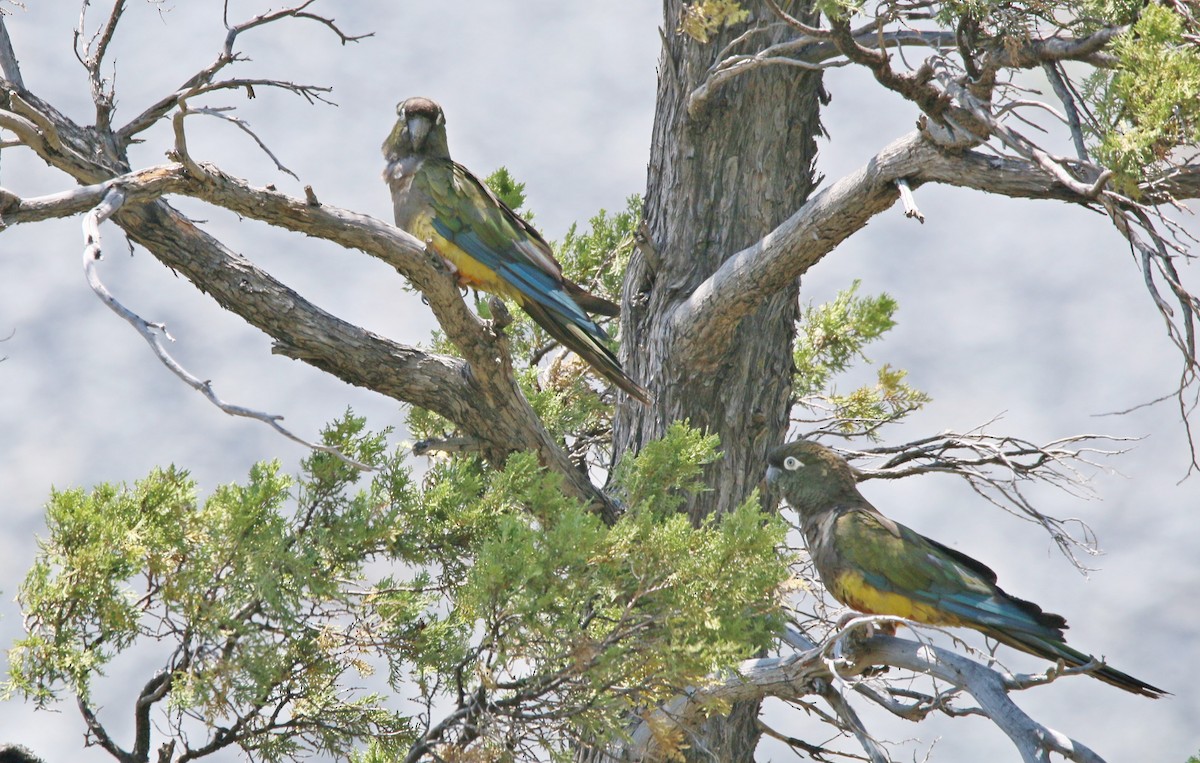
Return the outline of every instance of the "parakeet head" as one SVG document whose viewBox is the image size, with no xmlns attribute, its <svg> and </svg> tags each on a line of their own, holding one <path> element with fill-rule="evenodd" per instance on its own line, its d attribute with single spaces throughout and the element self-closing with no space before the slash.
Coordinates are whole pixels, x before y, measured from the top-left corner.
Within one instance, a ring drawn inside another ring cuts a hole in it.
<svg viewBox="0 0 1200 763">
<path fill-rule="evenodd" d="M 819 444 L 803 440 L 797 440 L 774 449 L 768 455 L 767 481 L 782 491 L 790 506 L 802 514 L 827 509 L 857 493 L 854 471 L 847 462 L 833 451 Z"/>
<path fill-rule="evenodd" d="M 389 162 L 411 155 L 418 155 L 441 158 L 449 158 L 444 115 L 440 106 L 432 100 L 424 97 L 414 97 L 401 102 L 397 107 L 398 119 L 383 146 L 383 153 Z"/>
</svg>

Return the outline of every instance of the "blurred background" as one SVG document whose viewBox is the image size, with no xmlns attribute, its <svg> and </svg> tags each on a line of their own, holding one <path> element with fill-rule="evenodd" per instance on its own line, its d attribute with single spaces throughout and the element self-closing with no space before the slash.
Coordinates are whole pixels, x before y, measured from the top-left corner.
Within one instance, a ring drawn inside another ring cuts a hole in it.
<svg viewBox="0 0 1200 763">
<path fill-rule="evenodd" d="M 860 278 L 864 295 L 886 291 L 899 300 L 898 327 L 870 350 L 871 360 L 899 365 L 934 402 L 885 438 L 897 443 L 949 429 L 963 431 L 999 417 L 987 430 L 1043 441 L 1086 431 L 1143 438 L 1091 476 L 1098 501 L 1046 490 L 1032 492 L 1045 512 L 1088 522 L 1105 550 L 1079 575 L 1039 527 L 993 508 L 952 477 L 932 476 L 862 486 L 867 497 L 889 515 L 993 566 L 1006 590 L 1068 618 L 1070 643 L 1175 694 L 1158 702 L 1134 697 L 1084 677 L 1019 694 L 1017 702 L 1038 720 L 1084 742 L 1109 760 L 1183 761 L 1200 750 L 1200 609 L 1193 605 L 1200 581 L 1200 477 L 1188 478 L 1188 443 L 1175 402 L 1136 408 L 1173 390 L 1181 366 L 1125 241 L 1098 215 L 1062 203 L 1019 201 L 927 185 L 916 192 L 924 226 L 891 209 L 811 270 L 803 279 L 802 300 L 819 304 Z M 564 3 L 547 0 L 320 1 L 309 10 L 334 17 L 344 32 L 374 36 L 343 47 L 324 26 L 292 20 L 246 33 L 237 47 L 252 59 L 232 72 L 331 87 L 335 108 L 260 87 L 253 101 L 231 92 L 209 105 L 232 105 L 300 181 L 280 173 L 246 134 L 221 121 L 194 116 L 188 123 L 190 153 L 256 185 L 271 183 L 296 196 L 310 183 L 321 201 L 391 221 L 379 147 L 393 123 L 395 102 L 418 93 L 443 103 L 454 157 L 482 176 L 503 165 L 527 185 L 528 205 L 549 240 L 644 189 L 662 18 L 658 5 L 644 2 Z M 165 370 L 137 333 L 94 298 L 83 279 L 79 218 L 9 228 L 0 235 L 0 338 L 0 429 L 0 644 L 7 648 L 23 629 L 14 596 L 33 559 L 49 491 L 110 481 L 130 483 L 168 462 L 189 469 L 204 490 L 242 478 L 255 461 L 279 457 L 293 471 L 306 451 L 258 422 L 227 417 Z M 140 251 L 131 253 L 116 227 L 106 224 L 101 276 L 117 298 L 149 320 L 167 323 L 177 359 L 230 402 L 286 416 L 284 425 L 307 439 L 350 406 L 376 429 L 404 422 L 398 404 L 271 353 L 270 341 Z M 403 343 L 421 343 L 433 328 L 432 317 L 390 268 L 360 253 L 281 231 L 181 197 L 171 201 L 215 235 L 329 312 Z M 118 124 L 130 119 L 215 59 L 224 39 L 220 3 L 134 2 L 123 17 L 114 45 Z M 820 143 L 819 169 L 832 180 L 858 167 L 887 143 L 913 129 L 918 112 L 860 72 L 840 68 L 825 77 L 834 99 L 822 118 L 831 138 Z M 7 21 L 28 88 L 80 123 L 93 122 L 87 79 L 71 48 L 79 4 L 59 1 L 12 8 Z M 1016 750 L 990 722 L 979 718 L 907 723 L 854 699 L 869 728 L 897 746 L 897 760 L 1016 760 Z M 0 741 L 25 743 L 49 762 L 105 760 L 106 752 L 82 749 L 84 726 L 72 700 L 40 712 L 14 700 L 0 703 Z M 120 744 L 129 742 L 128 709 L 153 668 L 134 656 L 97 685 L 97 705 Z M 22 148 L 0 156 L 0 184 L 24 197 L 63 191 L 74 184 Z M 828 732 L 808 716 L 772 702 L 765 719 L 778 730 L 820 744 Z M 159 124 L 132 156 L 136 168 L 163 162 L 172 142 L 168 124 Z M 269 9 L 265 3 L 229 2 L 234 23 Z M 1007 650 L 1000 655 L 1011 668 L 1036 671 L 1046 666 Z M 760 760 L 789 760 L 795 756 L 780 744 L 763 742 Z M 103 2 L 88 12 L 92 29 L 109 9 Z M 1184 269 L 1184 281 L 1200 289 L 1194 269 Z"/>
</svg>

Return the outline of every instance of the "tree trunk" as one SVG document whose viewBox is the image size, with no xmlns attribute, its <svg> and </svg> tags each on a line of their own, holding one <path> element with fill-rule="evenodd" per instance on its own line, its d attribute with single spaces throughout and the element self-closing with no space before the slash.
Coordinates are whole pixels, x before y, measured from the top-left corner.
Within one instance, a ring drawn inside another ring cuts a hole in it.
<svg viewBox="0 0 1200 763">
<path fill-rule="evenodd" d="M 618 413 L 614 437 L 617 456 L 663 434 L 666 423 L 682 419 L 720 436 L 723 458 L 709 466 L 704 480 L 713 490 L 700 494 L 688 510 L 693 521 L 734 509 L 763 478 L 766 450 L 782 442 L 787 430 L 792 371 L 791 349 L 798 315 L 798 283 L 777 293 L 740 323 L 729 346 L 712 365 L 672 354 L 671 313 L 731 255 L 763 237 L 800 206 L 813 189 L 821 91 L 821 75 L 788 66 L 766 66 L 743 75 L 714 93 L 700 113 L 688 114 L 688 96 L 700 84 L 724 47 L 749 27 L 743 23 L 719 32 L 705 45 L 677 32 L 683 1 L 664 0 L 665 30 L 644 212 L 648 241 L 631 265 L 626 282 L 622 345 L 629 350 L 621 360 L 632 376 L 648 385 L 656 399 L 652 407 L 628 404 Z M 755 705 L 736 707 L 729 719 L 715 718 L 689 743 L 689 757 L 697 760 L 752 761 L 757 738 Z M 750 26 L 773 18 L 763 0 L 746 0 Z M 791 29 L 777 23 L 772 31 L 750 39 L 754 49 L 789 36 Z M 808 16 L 807 5 L 780 3 L 794 15 Z"/>
</svg>

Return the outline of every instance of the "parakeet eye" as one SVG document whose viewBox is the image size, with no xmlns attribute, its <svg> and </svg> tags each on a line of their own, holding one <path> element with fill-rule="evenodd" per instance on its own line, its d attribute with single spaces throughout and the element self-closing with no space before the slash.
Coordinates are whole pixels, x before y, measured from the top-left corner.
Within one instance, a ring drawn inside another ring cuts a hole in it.
<svg viewBox="0 0 1200 763">
<path fill-rule="evenodd" d="M 783 464 L 784 468 L 789 471 L 794 471 L 805 465 L 800 460 L 793 456 L 789 456 L 784 459 Z"/>
</svg>

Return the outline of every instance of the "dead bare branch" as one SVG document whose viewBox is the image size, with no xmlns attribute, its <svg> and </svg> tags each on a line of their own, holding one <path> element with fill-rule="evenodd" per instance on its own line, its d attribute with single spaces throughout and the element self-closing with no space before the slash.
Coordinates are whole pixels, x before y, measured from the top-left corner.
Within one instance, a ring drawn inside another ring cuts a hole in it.
<svg viewBox="0 0 1200 763">
<path fill-rule="evenodd" d="M 1084 141 L 1081 121 L 1079 115 L 1074 95 L 1068 87 L 1060 71 L 1060 63 L 1051 61 L 1046 61 L 1041 65 L 1056 95 L 1063 105 L 1066 119 L 1079 162 L 1090 162 L 1090 157 Z"/>
<path fill-rule="evenodd" d="M 208 400 L 228 415 L 250 418 L 264 422 L 285 437 L 316 451 L 332 454 L 348 464 L 365 471 L 372 470 L 368 466 L 348 457 L 336 448 L 320 445 L 297 436 L 279 423 L 283 417 L 227 403 L 216 396 L 210 381 L 203 381 L 189 372 L 171 356 L 162 343 L 162 337 L 174 342 L 164 324 L 148 322 L 119 302 L 104 285 L 99 276 L 96 266 L 102 255 L 101 246 L 100 224 L 113 216 L 125 202 L 125 195 L 118 187 L 109 190 L 100 204 L 84 217 L 83 224 L 85 244 L 83 259 L 85 273 L 89 285 L 102 302 L 136 329 L 151 347 L 161 362 L 174 374 L 194 389 L 201 392 Z"/>
<path fill-rule="evenodd" d="M 1038 445 L 1018 437 L 991 435 L 984 431 L 994 420 L 967 432 L 945 432 L 900 445 L 847 451 L 847 455 L 884 458 L 877 468 L 859 469 L 863 479 L 896 479 L 920 474 L 939 473 L 953 474 L 967 481 L 974 491 L 999 508 L 1044 528 L 1065 556 L 1081 571 L 1088 571 L 1077 552 L 1092 556 L 1098 553 L 1096 537 L 1086 523 L 1076 518 L 1060 519 L 1043 512 L 1025 492 L 1026 485 L 1046 484 L 1079 498 L 1094 497 L 1083 469 L 1098 470 L 1107 468 L 1096 459 L 1114 457 L 1127 451 L 1121 448 L 1104 448 L 1096 445 L 1132 442 L 1137 439 L 1094 434 L 1077 435 Z"/>
<path fill-rule="evenodd" d="M 853 618 L 814 647 L 777 657 L 747 660 L 703 686 L 694 688 L 652 711 L 643 714 L 622 751 L 635 760 L 662 760 L 661 741 L 670 738 L 671 728 L 693 728 L 717 698 L 727 703 L 769 697 L 792 701 L 815 694 L 829 701 L 836 717 L 826 717 L 833 725 L 855 734 L 872 761 L 887 761 L 886 752 L 859 726 L 861 732 L 855 730 L 857 717 L 832 684 L 861 691 L 866 696 L 900 708 L 875 688 L 875 679 L 863 679 L 883 665 L 929 675 L 952 689 L 938 697 L 922 697 L 920 714 L 937 709 L 952 715 L 986 715 L 1007 734 L 1026 762 L 1046 762 L 1051 751 L 1077 763 L 1103 763 L 1102 759 L 1085 746 L 1059 732 L 1039 724 L 1019 709 L 1008 695 L 1013 691 L 1048 683 L 1063 675 L 1085 673 L 1091 668 L 1067 671 L 1052 670 L 1038 677 L 1014 677 L 949 650 L 927 643 L 880 634 L 864 635 L 862 627 L 887 622 L 912 623 L 896 618 L 868 616 Z M 972 696 L 979 707 L 965 710 L 950 707 L 946 699 L 963 692 Z M 900 709 L 900 714 L 912 715 L 909 709 Z"/>
<path fill-rule="evenodd" d="M 137 242 L 146 246 L 164 263 L 204 286 L 205 291 L 277 339 L 276 351 L 301 359 L 342 378 L 439 413 L 488 445 L 484 452 L 490 461 L 501 463 L 512 450 L 535 450 L 545 463 L 565 475 L 567 487 L 612 518 L 617 509 L 570 460 L 570 456 L 546 431 L 518 390 L 506 352 L 499 348 L 496 333 L 468 309 L 441 259 L 403 231 L 363 215 L 290 197 L 275 190 L 257 189 L 188 158 L 183 144 L 182 165 L 169 165 L 129 174 L 107 181 L 137 195 L 186 193 L 252 218 L 357 248 L 398 268 L 421 290 L 450 339 L 462 350 L 472 372 L 464 376 L 459 361 L 392 344 L 328 315 L 195 228 L 188 220 L 160 202 L 121 210 L 116 218 Z M 365 349 L 380 343 L 381 358 L 353 360 L 348 348 Z M 246 302 L 249 294 L 258 299 L 279 299 L 279 311 L 259 309 Z M 56 199 L 50 206 L 59 212 L 79 202 L 78 197 Z M 406 379 L 382 378 L 405 366 L 414 374 Z M 6 218 L 11 223 L 30 210 L 18 205 Z M 35 144 L 52 160 L 59 156 L 44 143 Z M 305 328 L 295 320 L 305 311 L 312 322 Z M 91 165 L 89 177 L 104 176 L 105 169 Z M 55 132 L 70 132 L 70 122 L 56 124 Z M 104 182 L 90 188 L 85 195 L 100 194 Z M 169 223 L 159 217 L 162 213 L 176 218 Z M 79 152 L 71 152 L 71 159 L 83 159 Z M 36 214 L 51 214 L 44 206 Z"/>
<path fill-rule="evenodd" d="M 288 18 L 316 21 L 336 34 L 343 45 L 373 36 L 372 34 L 350 35 L 344 32 L 334 20 L 305 11 L 316 0 L 309 0 L 299 5 L 263 14 L 231 27 L 226 17 L 227 32 L 222 49 L 212 63 L 190 77 L 172 93 L 156 102 L 116 132 L 114 139 L 119 146 L 127 146 L 132 137 L 154 125 L 183 101 L 200 95 L 222 90 L 244 89 L 253 98 L 253 87 L 266 87 L 288 91 L 301 96 L 310 102 L 316 101 L 331 103 L 322 95 L 331 91 L 327 87 L 299 84 L 273 79 L 240 79 L 216 80 L 217 76 L 225 67 L 245 59 L 234 50 L 238 37 L 246 31 Z"/>
<path fill-rule="evenodd" d="M 194 109 L 188 108 L 186 100 L 181 99 L 178 104 L 179 108 L 172 120 L 177 142 L 174 154 L 187 162 L 186 140 L 184 139 L 183 120 L 188 114 L 203 114 L 227 121 L 236 126 L 252 138 L 259 147 L 273 162 L 278 170 L 289 175 L 298 181 L 301 179 L 291 170 L 282 164 L 278 158 L 244 120 L 232 116 L 224 112 L 232 111 L 232 107 L 219 108 L 215 107 L 205 107 Z"/>
<path fill-rule="evenodd" d="M 81 694 L 77 698 L 77 706 L 87 726 L 87 741 L 92 741 L 122 763 L 138 763 L 130 753 L 121 748 L 113 741 L 89 704 Z"/>
<path fill-rule="evenodd" d="M 849 655 L 852 659 L 873 664 L 885 664 L 905 669 L 928 673 L 945 682 L 962 688 L 978 702 L 982 713 L 992 720 L 1013 742 L 1025 763 L 1044 763 L 1055 753 L 1077 763 L 1104 763 L 1101 757 L 1080 742 L 1035 721 L 1021 710 L 1007 695 L 1012 688 L 1000 674 L 970 659 L 933 645 L 882 635 L 876 635 L 857 643 Z"/>
<path fill-rule="evenodd" d="M 0 74 L 8 83 L 9 87 L 18 91 L 24 90 L 24 84 L 18 60 L 12 45 L 5 21 L 5 14 L 0 8 Z"/>
<path fill-rule="evenodd" d="M 915 198 L 908 180 L 904 178 L 900 178 L 896 182 L 902 204 L 904 208 L 905 216 L 909 218 L 916 218 L 919 223 L 923 224 L 925 220 L 924 216 L 916 205 Z"/>
</svg>

